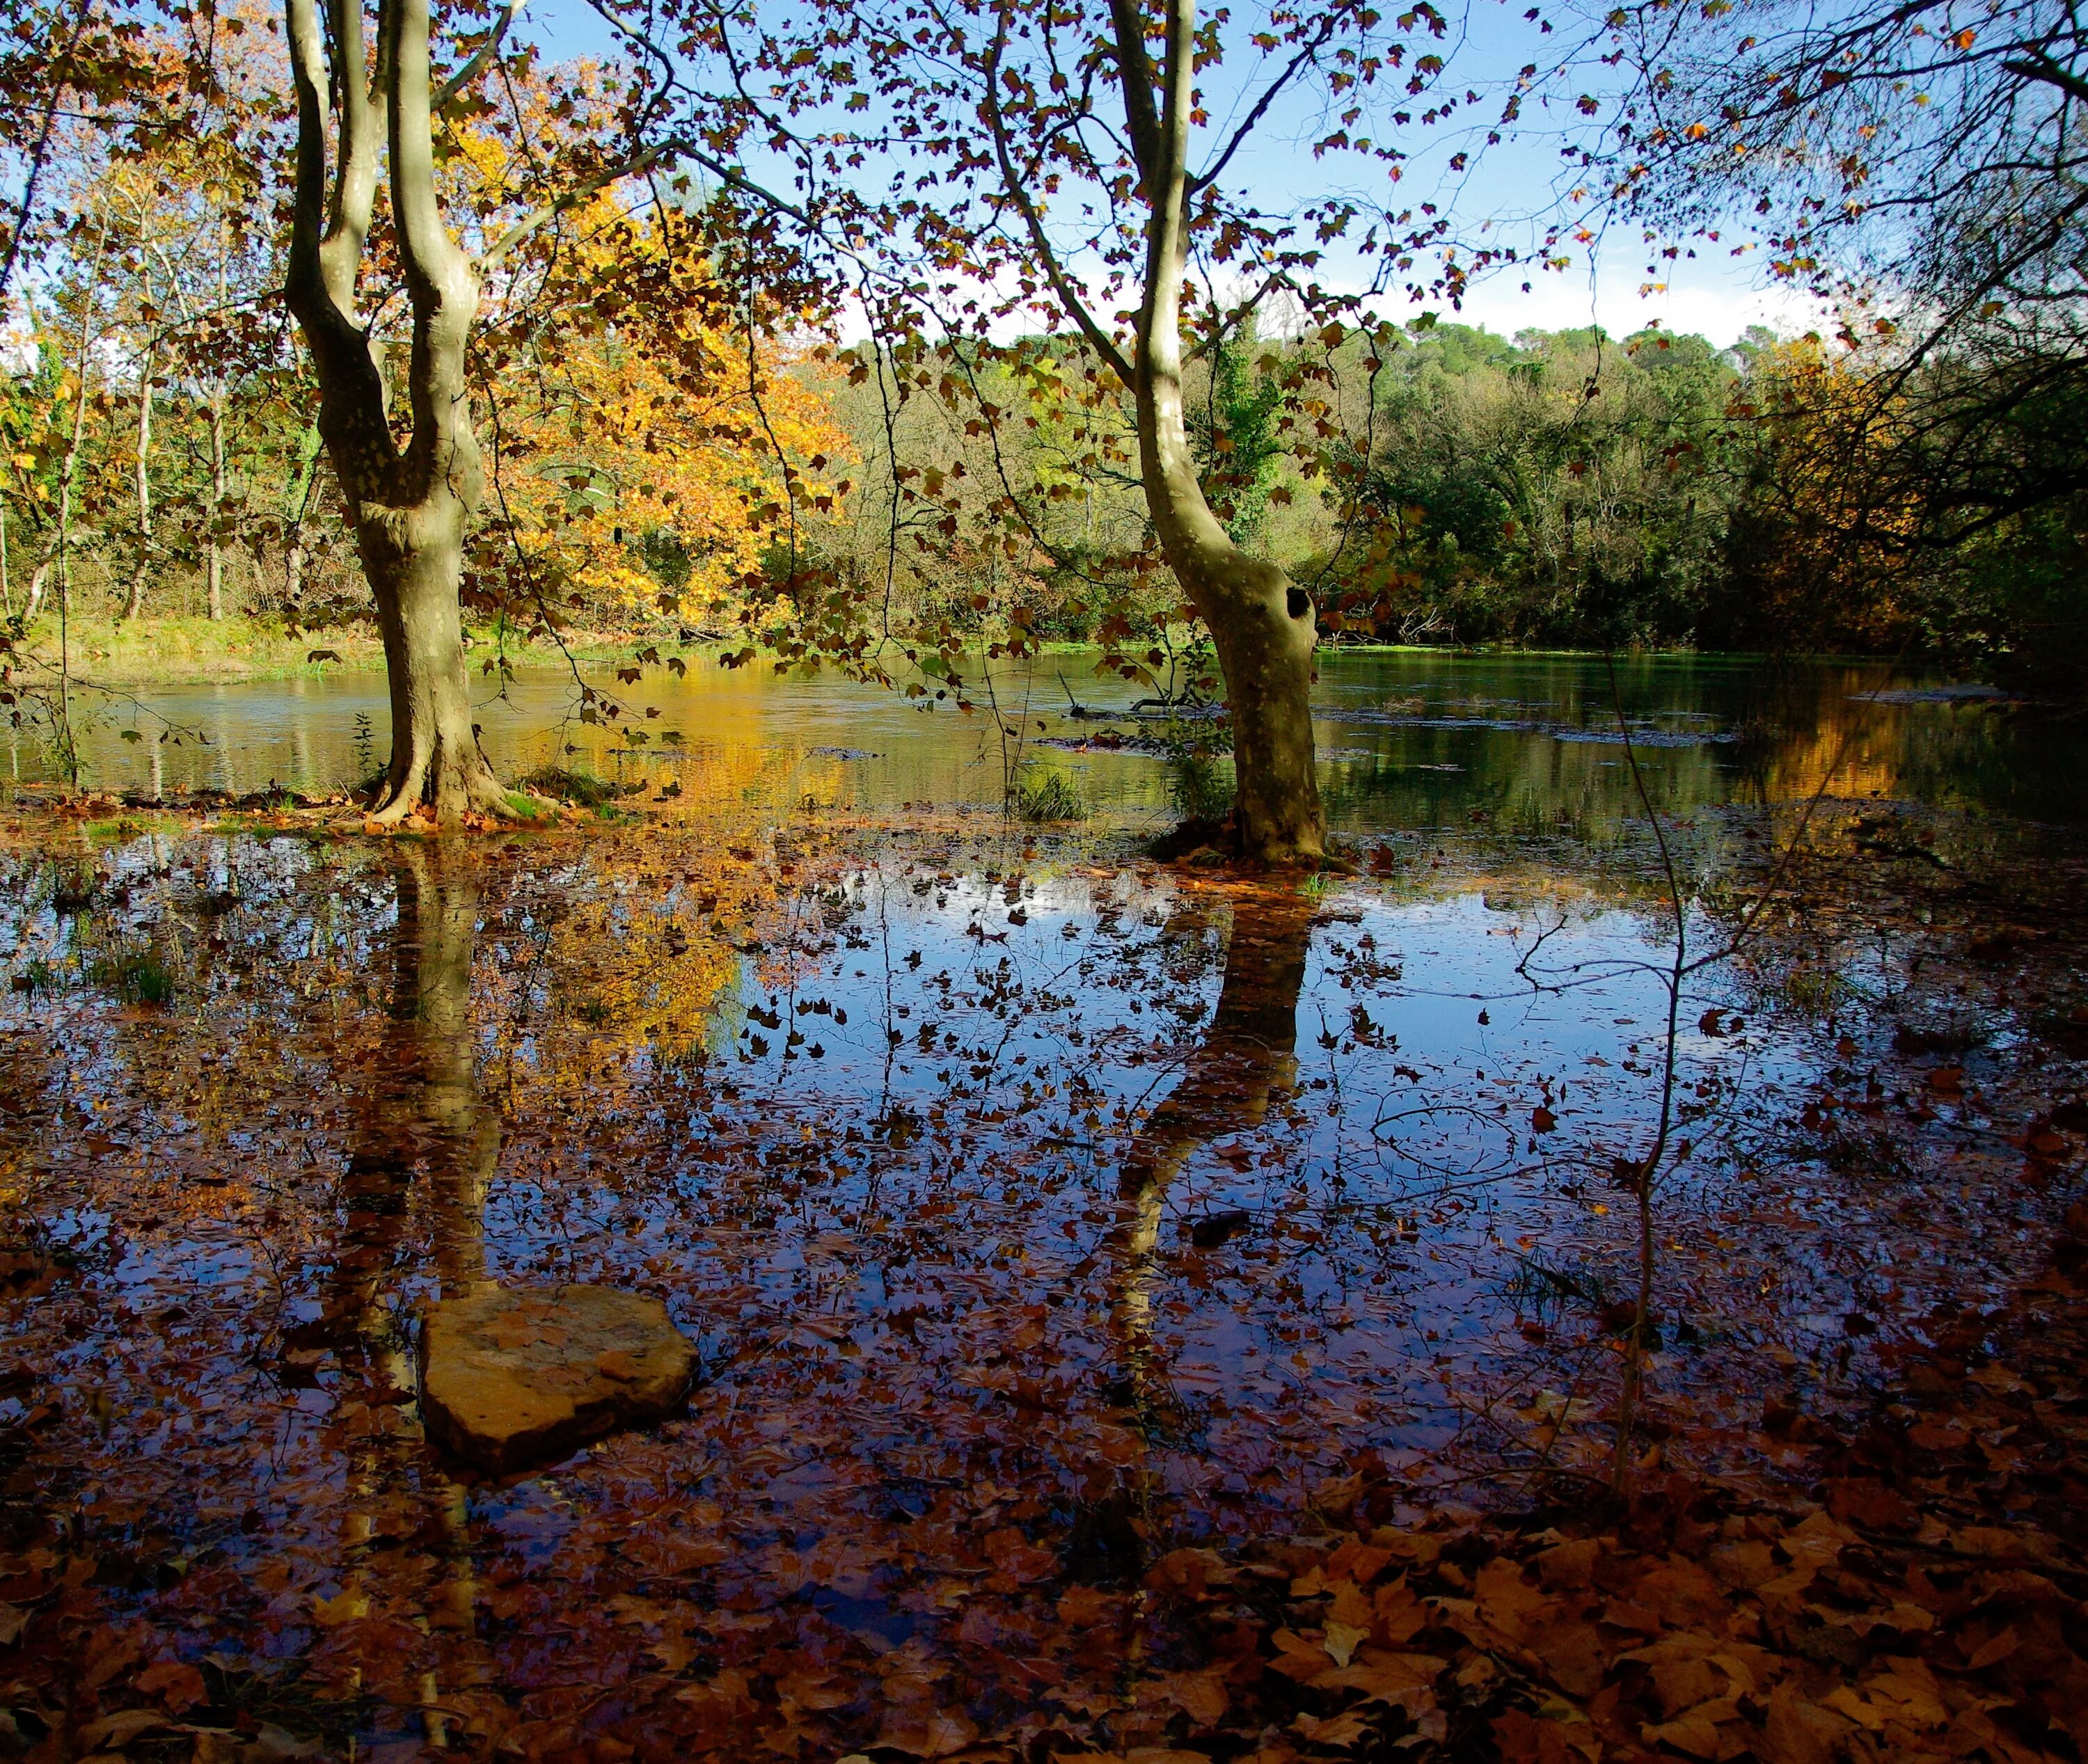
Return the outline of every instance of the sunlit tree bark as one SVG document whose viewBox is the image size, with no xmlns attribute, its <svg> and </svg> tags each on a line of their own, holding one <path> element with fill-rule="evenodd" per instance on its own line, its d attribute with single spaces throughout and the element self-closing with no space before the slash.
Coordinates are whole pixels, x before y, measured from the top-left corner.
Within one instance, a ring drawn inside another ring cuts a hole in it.
<svg viewBox="0 0 2088 1764">
<path fill-rule="evenodd" d="M 464 350 L 478 302 L 477 275 L 443 223 L 431 146 L 428 0 L 382 0 L 374 58 L 366 50 L 359 0 L 335 5 L 323 32 L 314 0 L 286 0 L 298 106 L 297 177 L 286 293 L 314 360 L 320 392 L 319 428 L 346 501 L 385 644 L 392 707 L 393 753 L 371 814 L 380 822 L 398 822 L 419 807 L 445 822 L 471 812 L 509 814 L 507 798 L 477 747 L 467 686 L 460 596 L 465 529 L 482 493 L 483 472 L 465 387 Z M 413 322 L 405 379 L 411 432 L 402 446 L 392 434 L 385 374 L 374 340 L 356 315 L 356 288 L 378 190 L 381 137 L 386 141 L 390 199 Z M 327 160 L 330 107 L 338 151 L 330 182 Z"/>
<path fill-rule="evenodd" d="M 1229 536 L 1203 495 L 1184 421 L 1181 306 L 1189 238 L 1187 210 L 1195 19 L 1193 0 L 1168 0 L 1159 114 L 1149 114 L 1154 77 L 1145 46 L 1144 15 L 1137 6 L 1119 0 L 1112 6 L 1131 139 L 1150 203 L 1144 295 L 1131 366 L 1145 493 L 1166 558 L 1211 633 L 1225 678 L 1239 787 L 1234 811 L 1242 852 L 1267 862 L 1311 861 L 1325 855 L 1327 829 L 1318 788 L 1310 698 L 1316 634 L 1312 599 L 1271 561 L 1244 553 Z"/>
</svg>

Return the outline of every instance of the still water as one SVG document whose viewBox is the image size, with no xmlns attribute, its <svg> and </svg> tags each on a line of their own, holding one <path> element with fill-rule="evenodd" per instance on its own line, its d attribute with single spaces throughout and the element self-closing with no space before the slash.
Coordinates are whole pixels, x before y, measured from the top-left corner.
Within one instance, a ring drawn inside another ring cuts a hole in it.
<svg viewBox="0 0 2088 1764">
<path fill-rule="evenodd" d="M 1350 832 L 1486 820 L 1501 831 L 1604 832 L 1636 809 L 1623 726 L 1663 809 L 1809 797 L 1830 771 L 1832 795 L 1908 798 L 2005 818 L 2077 825 L 2088 805 L 2076 781 L 2088 751 L 2088 728 L 2026 715 L 1991 698 L 1941 696 L 1880 664 L 1707 656 L 1625 657 L 1615 679 L 1597 656 L 1335 651 L 1324 655 L 1316 697 L 1323 782 L 1335 823 Z M 882 809 L 907 803 L 998 805 L 1010 766 L 1063 772 L 1092 811 L 1136 818 L 1166 813 L 1170 793 L 1165 761 L 1127 745 L 1153 734 L 1151 724 L 1072 716 L 1072 705 L 1123 712 L 1142 690 L 1095 673 L 1093 655 L 1053 655 L 971 683 L 1001 714 L 917 707 L 895 693 L 832 675 L 780 677 L 764 665 L 732 672 L 697 660 L 682 680 L 660 671 L 635 686 L 619 687 L 609 665 L 586 668 L 590 683 L 628 707 L 617 726 L 584 725 L 571 673 L 533 669 L 498 694 L 486 681 L 478 719 L 489 754 L 511 776 L 547 761 L 665 786 L 689 758 L 761 758 L 758 791 L 771 803 Z M 388 714 L 382 673 L 369 671 L 276 680 L 164 686 L 88 714 L 82 746 L 91 783 L 103 788 L 261 789 L 272 784 L 319 793 L 368 776 L 388 752 Z M 36 777 L 49 762 L 29 736 L 17 735 L 9 758 L 16 777 Z M 628 726 L 649 737 L 635 750 L 620 732 Z"/>
<path fill-rule="evenodd" d="M 1689 660 L 1594 658 L 1331 656 L 1319 692 L 1324 786 L 1362 873 L 1300 882 L 1152 865 L 1127 835 L 1169 813 L 1170 762 L 1140 742 L 1129 689 L 1068 656 L 992 681 L 1000 717 L 919 711 L 868 687 L 704 668 L 640 690 L 640 748 L 574 719 L 571 677 L 530 676 L 481 713 L 488 750 L 511 775 L 550 759 L 682 791 L 661 815 L 428 841 L 179 814 L 0 818 L 0 1204 L 20 1225 L 0 1270 L 0 1459 L 33 1574 L 5 1587 L 56 1709 L 83 1674 L 53 1600 L 143 1660 L 203 1659 L 212 1722 L 258 1710 L 310 1755 L 406 1759 L 456 1722 L 525 1758 L 848 1754 L 953 1755 L 904 1726 L 927 1685 L 961 1736 L 1036 1711 L 1119 1757 L 1152 1682 L 1200 1662 L 1151 1621 L 1148 1575 L 1175 1552 L 1281 1536 L 1604 1474 L 1638 1231 L 1615 1174 L 1675 1105 L 1658 1191 L 1654 1411 L 1676 1463 L 1768 1476 L 1767 1406 L 1863 1416 L 1945 1303 L 1987 1309 L 2041 1266 L 2060 1183 L 2024 1130 L 2088 1078 L 2077 886 L 2080 733 L 1855 665 Z M 520 1478 L 469 1478 L 422 1436 L 414 1358 L 426 1306 L 466 1292 L 597 1283 L 655 1296 L 702 1360 L 684 1412 Z M 160 690 L 88 731 L 95 784 L 325 789 L 367 775 L 387 746 L 379 675 Z M 1013 829 L 992 813 L 1012 767 L 1061 773 L 1092 812 L 1085 826 Z M 1688 950 L 1718 952 L 1667 1000 L 1676 929 L 1631 769 L 1636 758 L 1688 890 Z M 1814 865 L 1765 861 L 1824 784 Z"/>
</svg>

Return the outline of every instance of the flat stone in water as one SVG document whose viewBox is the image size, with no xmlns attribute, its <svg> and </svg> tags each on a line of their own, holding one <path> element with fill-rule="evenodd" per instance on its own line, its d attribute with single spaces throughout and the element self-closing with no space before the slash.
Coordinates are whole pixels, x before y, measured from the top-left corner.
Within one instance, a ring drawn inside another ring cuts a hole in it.
<svg viewBox="0 0 2088 1764">
<path fill-rule="evenodd" d="M 454 1455 L 496 1475 L 554 1462 L 584 1444 L 622 1428 L 656 1420 L 680 1404 L 693 1380 L 696 1355 L 657 1298 L 600 1285 L 499 1288 L 434 1303 L 425 1314 L 421 1344 L 421 1407 L 428 1437 Z"/>
</svg>

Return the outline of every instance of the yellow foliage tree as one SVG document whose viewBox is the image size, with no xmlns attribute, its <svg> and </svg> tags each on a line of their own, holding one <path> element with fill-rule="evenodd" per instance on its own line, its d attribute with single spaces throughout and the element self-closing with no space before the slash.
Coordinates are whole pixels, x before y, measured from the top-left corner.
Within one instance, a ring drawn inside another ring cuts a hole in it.
<svg viewBox="0 0 2088 1764">
<path fill-rule="evenodd" d="M 704 242 L 687 216 L 660 203 L 634 216 L 606 189 L 576 211 L 548 273 L 511 292 L 513 323 L 493 330 L 481 379 L 487 402 L 490 565 L 520 573 L 537 594 L 538 612 L 618 628 L 670 613 L 730 611 L 797 502 L 832 519 L 850 486 L 832 474 L 850 446 L 832 414 L 811 343 L 771 313 L 749 318 L 712 277 Z M 497 184 L 511 149 L 494 135 L 473 135 L 462 144 L 465 176 Z"/>
</svg>

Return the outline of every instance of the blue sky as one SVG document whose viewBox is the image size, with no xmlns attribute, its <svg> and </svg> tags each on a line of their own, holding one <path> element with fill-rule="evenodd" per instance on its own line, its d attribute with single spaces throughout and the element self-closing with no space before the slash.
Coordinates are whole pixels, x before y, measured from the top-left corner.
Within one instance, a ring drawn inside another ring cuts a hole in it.
<svg viewBox="0 0 2088 1764">
<path fill-rule="evenodd" d="M 1826 315 L 1816 304 L 1791 290 L 1770 285 L 1759 251 L 1730 254 L 1738 232 L 1716 245 L 1697 242 L 1696 257 L 1663 265 L 1664 289 L 1646 293 L 1648 250 L 1636 225 L 1615 222 L 1596 243 L 1569 245 L 1575 259 L 1564 271 L 1501 271 L 1475 284 L 1459 317 L 1510 335 L 1521 328 L 1560 329 L 1597 322 L 1619 335 L 1656 322 L 1671 331 L 1701 333 L 1723 347 L 1758 323 L 1790 335 L 1823 324 Z M 1524 63 L 1544 58 L 1571 61 L 1525 108 L 1522 125 L 1508 140 L 1483 152 L 1464 177 L 1451 180 L 1441 164 L 1453 143 L 1421 130 L 1400 136 L 1417 154 L 1400 190 L 1403 200 L 1436 196 L 1468 232 L 1490 218 L 1528 233 L 1530 216 L 1549 214 L 1572 181 L 1561 179 L 1560 146 L 1589 128 L 1572 103 L 1584 91 L 1606 99 L 1618 75 L 1565 45 L 1575 24 L 1562 15 L 1560 30 L 1543 36 L 1504 0 L 1470 0 L 1445 45 L 1457 87 L 1477 86 L 1483 96 L 1472 117 L 1491 119 L 1508 81 Z M 1304 95 L 1277 104 L 1227 179 L 1269 206 L 1288 206 L 1344 183 L 1382 194 L 1366 163 L 1349 156 L 1315 160 L 1308 144 L 1326 129 L 1324 99 Z M 584 0 L 528 0 L 524 28 L 552 61 L 608 53 L 613 38 Z M 1207 137 L 1222 139 L 1227 112 L 1249 100 L 1254 88 L 1240 79 L 1252 66 L 1233 59 L 1206 82 L 1235 81 L 1234 90 L 1207 83 L 1204 94 L 1215 122 Z M 1361 286 L 1367 271 L 1359 260 L 1330 263 L 1325 279 L 1334 285 Z M 1227 35 L 1243 38 L 1262 0 L 1235 0 Z M 1403 317 L 1417 310 L 1400 300 L 1386 306 L 1388 315 Z"/>
</svg>

